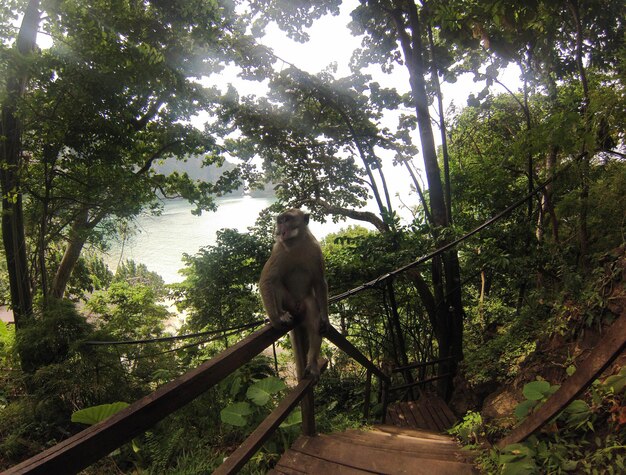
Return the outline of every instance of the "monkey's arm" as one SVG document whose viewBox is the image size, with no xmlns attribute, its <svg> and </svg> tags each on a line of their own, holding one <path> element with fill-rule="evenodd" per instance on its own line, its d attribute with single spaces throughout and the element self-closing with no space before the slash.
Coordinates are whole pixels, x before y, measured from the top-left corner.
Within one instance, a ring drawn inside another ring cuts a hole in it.
<svg viewBox="0 0 626 475">
<path fill-rule="evenodd" d="M 283 296 L 280 294 L 287 292 L 275 277 L 272 264 L 269 260 L 262 272 L 259 287 L 264 307 L 272 325 L 277 328 L 281 328 L 289 324 L 293 321 L 293 316 L 283 308 Z"/>
</svg>

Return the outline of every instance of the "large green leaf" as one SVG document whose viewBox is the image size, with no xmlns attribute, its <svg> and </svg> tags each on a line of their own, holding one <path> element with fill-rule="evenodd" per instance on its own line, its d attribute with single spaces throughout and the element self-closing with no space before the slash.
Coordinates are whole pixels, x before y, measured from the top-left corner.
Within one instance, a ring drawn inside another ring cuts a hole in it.
<svg viewBox="0 0 626 475">
<path fill-rule="evenodd" d="M 531 448 L 524 444 L 511 444 L 504 448 L 498 458 L 499 463 L 502 465 L 502 474 L 511 475 L 531 474 L 536 472 L 536 464 L 534 460 L 535 453 Z"/>
<path fill-rule="evenodd" d="M 547 395 L 548 395 L 551 387 L 550 383 L 546 381 L 533 381 L 524 385 L 523 392 L 524 396 L 529 400 L 538 401 L 542 399 Z"/>
<path fill-rule="evenodd" d="M 567 425 L 571 427 L 577 427 L 581 426 L 589 419 L 591 415 L 591 411 L 588 405 L 585 401 L 581 400 L 575 400 L 567 406 L 564 411 L 564 415 L 566 416 Z"/>
<path fill-rule="evenodd" d="M 285 429 L 298 425 L 302 423 L 302 415 L 301 410 L 302 409 L 298 408 L 293 411 L 290 414 L 280 425 L 280 428 Z"/>
<path fill-rule="evenodd" d="M 249 387 L 246 394 L 247 397 L 258 406 L 264 406 L 269 400 L 271 395 L 280 391 L 286 387 L 285 383 L 281 379 L 274 377 L 267 377 L 257 382 Z"/>
<path fill-rule="evenodd" d="M 244 427 L 247 423 L 247 417 L 253 412 L 251 407 L 249 403 L 245 402 L 238 402 L 232 404 L 221 410 L 220 415 L 222 422 L 235 426 L 240 427 Z"/>
<path fill-rule="evenodd" d="M 524 419 L 528 414 L 538 403 L 538 401 L 532 400 L 525 400 L 516 406 L 514 413 L 516 417 L 520 420 Z"/>
<path fill-rule="evenodd" d="M 620 393 L 626 386 L 626 367 L 621 369 L 620 373 L 613 375 L 609 377 L 605 380 L 604 385 L 612 388 L 615 394 Z"/>
<path fill-rule="evenodd" d="M 91 425 L 98 423 L 104 420 L 128 406 L 129 404 L 125 402 L 115 402 L 115 403 L 93 406 L 76 411 L 72 414 L 71 419 L 72 422 L 81 423 Z"/>
</svg>

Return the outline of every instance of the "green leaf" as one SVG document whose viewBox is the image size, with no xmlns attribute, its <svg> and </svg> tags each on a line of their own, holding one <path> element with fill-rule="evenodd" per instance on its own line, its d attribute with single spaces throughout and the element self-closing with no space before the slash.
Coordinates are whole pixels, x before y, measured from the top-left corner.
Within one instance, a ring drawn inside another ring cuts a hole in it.
<svg viewBox="0 0 626 475">
<path fill-rule="evenodd" d="M 622 391 L 626 386 L 626 366 L 617 374 L 609 377 L 605 380 L 604 385 L 613 389 L 614 393 L 618 393 Z"/>
<path fill-rule="evenodd" d="M 545 381 L 533 381 L 524 385 L 523 392 L 524 396 L 529 400 L 538 401 L 544 398 L 549 392 L 551 387 L 549 382 Z"/>
<path fill-rule="evenodd" d="M 220 415 L 222 422 L 238 427 L 244 427 L 247 423 L 247 417 L 253 412 L 251 407 L 249 403 L 245 402 L 238 402 L 232 404 L 221 410 Z"/>
<path fill-rule="evenodd" d="M 570 365 L 566 370 L 566 372 L 568 376 L 572 376 L 575 372 L 576 371 L 576 367 L 574 365 Z"/>
<path fill-rule="evenodd" d="M 267 404 L 272 394 L 275 394 L 282 390 L 286 387 L 285 383 L 280 379 L 275 377 L 267 377 L 257 382 L 248 388 L 246 395 L 252 402 L 259 406 Z"/>
<path fill-rule="evenodd" d="M 578 461 L 572 460 L 566 460 L 561 463 L 561 468 L 565 471 L 575 471 L 578 465 Z"/>
<path fill-rule="evenodd" d="M 517 462 L 505 463 L 502 470 L 502 475 L 517 475 L 532 474 L 536 472 L 536 465 L 533 459 L 524 459 Z"/>
<path fill-rule="evenodd" d="M 241 377 L 237 376 L 234 380 L 232 385 L 230 391 L 231 396 L 235 396 L 238 394 L 242 384 Z"/>
<path fill-rule="evenodd" d="M 296 410 L 292 411 L 288 417 L 280 424 L 279 428 L 286 429 L 298 425 L 302 423 L 302 416 L 301 409 L 297 408 Z"/>
<path fill-rule="evenodd" d="M 91 425 L 98 423 L 108 418 L 123 409 L 129 406 L 129 404 L 125 402 L 115 402 L 115 403 L 93 406 L 73 412 L 71 419 L 72 422 L 81 423 Z"/>
<path fill-rule="evenodd" d="M 566 417 L 566 422 L 568 426 L 573 427 L 577 427 L 582 425 L 588 420 L 591 415 L 591 411 L 588 405 L 585 401 L 581 400 L 575 400 L 567 406 L 563 412 Z"/>
<path fill-rule="evenodd" d="M 538 401 L 532 400 L 526 400 L 517 405 L 514 411 L 515 416 L 520 420 L 524 419 L 528 414 L 538 403 Z"/>
<path fill-rule="evenodd" d="M 535 453 L 531 448 L 526 445 L 518 443 L 506 446 L 498 457 L 498 461 L 502 466 L 502 474 L 515 475 L 536 473 L 536 465 L 534 459 Z"/>
</svg>

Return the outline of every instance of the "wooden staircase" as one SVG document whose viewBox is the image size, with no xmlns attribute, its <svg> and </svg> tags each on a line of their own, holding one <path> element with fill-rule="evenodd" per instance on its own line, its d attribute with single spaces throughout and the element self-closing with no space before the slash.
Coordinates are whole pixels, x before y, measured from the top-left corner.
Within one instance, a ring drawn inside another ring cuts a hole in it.
<svg viewBox="0 0 626 475">
<path fill-rule="evenodd" d="M 470 474 L 475 473 L 471 460 L 471 454 L 463 451 L 453 438 L 440 433 L 452 426 L 456 419 L 443 400 L 433 394 L 422 392 L 418 401 L 398 402 L 388 408 L 387 419 L 392 425 L 377 425 L 370 429 L 352 430 L 337 433 L 314 436 L 301 436 L 282 457 L 275 468 L 269 473 L 290 475 L 313 474 L 365 474 L 369 473 L 384 474 Z"/>
<path fill-rule="evenodd" d="M 274 469 L 268 473 L 290 475 L 313 474 L 335 475 L 354 474 L 413 474 L 418 475 L 471 474 L 475 473 L 469 455 L 461 451 L 460 447 L 451 437 L 425 430 L 404 428 L 388 425 L 379 425 L 367 430 L 349 430 L 339 433 L 319 435 L 314 437 L 301 436 L 282 457 Z"/>
</svg>

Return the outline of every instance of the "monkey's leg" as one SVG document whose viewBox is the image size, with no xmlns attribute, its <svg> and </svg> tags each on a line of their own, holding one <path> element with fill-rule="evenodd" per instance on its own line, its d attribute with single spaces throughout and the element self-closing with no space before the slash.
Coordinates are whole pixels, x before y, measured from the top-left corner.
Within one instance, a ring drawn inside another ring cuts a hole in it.
<svg viewBox="0 0 626 475">
<path fill-rule="evenodd" d="M 330 324 L 328 314 L 328 289 L 326 280 L 323 278 L 316 283 L 315 288 L 315 294 L 317 302 L 318 310 L 320 318 L 320 333 L 324 334 L 329 330 Z"/>
</svg>

